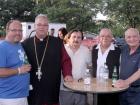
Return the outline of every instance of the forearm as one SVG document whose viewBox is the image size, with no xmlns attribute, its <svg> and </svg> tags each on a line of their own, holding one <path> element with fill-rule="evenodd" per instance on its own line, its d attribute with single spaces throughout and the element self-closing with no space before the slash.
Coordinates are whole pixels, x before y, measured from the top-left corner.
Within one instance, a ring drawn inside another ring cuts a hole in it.
<svg viewBox="0 0 140 105">
<path fill-rule="evenodd" d="M 136 72 L 131 76 L 127 79 L 125 80 L 128 84 L 129 86 L 131 84 L 140 78 L 140 70 L 139 70 Z"/>
<path fill-rule="evenodd" d="M 19 73 L 18 69 L 14 69 L 6 68 L 0 68 L 0 77 L 6 77 L 14 75 L 17 75 Z"/>
</svg>

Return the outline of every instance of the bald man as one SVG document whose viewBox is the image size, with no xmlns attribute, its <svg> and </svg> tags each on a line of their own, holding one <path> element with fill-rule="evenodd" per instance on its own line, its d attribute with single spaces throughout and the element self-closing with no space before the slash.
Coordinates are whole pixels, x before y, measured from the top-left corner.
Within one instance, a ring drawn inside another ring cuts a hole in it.
<svg viewBox="0 0 140 105">
<path fill-rule="evenodd" d="M 121 93 L 120 96 L 120 101 L 121 105 L 140 105 L 140 35 L 138 30 L 134 28 L 130 28 L 125 31 L 125 38 L 127 45 L 122 48 L 121 64 L 120 67 L 120 80 L 117 81 L 115 85 L 115 87 L 129 87 L 126 91 Z"/>
<path fill-rule="evenodd" d="M 113 37 L 111 30 L 107 28 L 103 28 L 103 30 L 102 28 L 99 34 L 99 43 L 98 45 L 93 47 L 92 52 L 92 57 L 93 73 L 93 77 L 97 77 L 98 78 L 100 74 L 99 75 L 100 71 L 100 68 L 106 64 L 108 68 L 109 72 L 109 78 L 112 78 L 112 74 L 115 66 L 117 69 L 117 74 L 119 74 L 119 66 L 120 62 L 119 64 L 120 58 L 120 49 L 112 43 Z M 99 94 L 98 97 L 98 105 L 119 105 L 119 103 L 118 94 L 116 93 L 112 94 Z"/>
</svg>

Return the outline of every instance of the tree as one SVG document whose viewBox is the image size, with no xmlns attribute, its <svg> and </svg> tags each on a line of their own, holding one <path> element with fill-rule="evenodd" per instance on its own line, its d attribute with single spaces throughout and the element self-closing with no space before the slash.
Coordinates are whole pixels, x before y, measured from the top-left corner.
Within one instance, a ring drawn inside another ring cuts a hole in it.
<svg viewBox="0 0 140 105">
<path fill-rule="evenodd" d="M 51 22 L 57 22 L 66 23 L 67 25 L 68 30 L 75 28 L 78 28 L 84 30 L 88 30 L 92 31 L 94 30 L 93 26 L 95 26 L 95 22 L 93 20 L 93 16 L 94 18 L 99 10 L 97 4 L 99 4 L 100 0 L 68 0 L 45 0 L 45 1 L 38 3 L 38 4 L 35 9 L 34 8 L 36 14 L 41 13 L 46 13 L 48 16 Z"/>
<path fill-rule="evenodd" d="M 140 1 L 138 0 L 104 0 L 104 5 L 101 6 L 105 6 L 104 7 L 102 11 L 109 16 L 112 21 L 115 21 L 121 23 L 124 28 L 130 27 L 134 27 L 134 28 L 139 26 L 140 20 Z"/>
<path fill-rule="evenodd" d="M 0 8 L 0 23 L 1 29 L 3 29 L 6 23 L 11 19 L 18 19 L 22 21 L 32 21 L 34 18 L 33 19 L 34 15 L 32 11 L 32 8 L 34 8 L 35 4 L 32 0 L 0 0 L 0 5 L 1 3 Z"/>
</svg>

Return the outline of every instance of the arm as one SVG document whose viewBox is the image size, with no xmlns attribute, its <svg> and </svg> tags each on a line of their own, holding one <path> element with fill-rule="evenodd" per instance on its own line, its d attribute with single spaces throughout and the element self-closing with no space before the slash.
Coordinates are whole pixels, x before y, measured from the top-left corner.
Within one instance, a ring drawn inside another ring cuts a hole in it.
<svg viewBox="0 0 140 105">
<path fill-rule="evenodd" d="M 11 68 L 7 67 L 7 59 L 8 61 L 7 54 L 8 50 L 7 49 L 6 50 L 4 46 L 0 46 L 0 59 L 1 57 L 0 62 L 0 77 L 6 77 L 10 76 L 24 73 L 29 71 L 31 67 L 30 65 L 23 65 L 20 67 L 15 68 Z M 11 65 L 10 65 L 10 67 L 15 67 Z"/>
<path fill-rule="evenodd" d="M 0 68 L 0 77 L 6 77 L 18 74 L 18 69 L 12 69 L 4 68 Z"/>
<path fill-rule="evenodd" d="M 24 65 L 20 67 L 15 69 L 5 68 L 0 68 L 0 77 L 6 77 L 14 75 L 26 73 L 30 71 L 31 67 L 30 65 Z"/>
<path fill-rule="evenodd" d="M 130 84 L 134 82 L 140 78 L 140 69 L 139 67 L 138 71 L 137 71 L 131 76 L 127 79 L 125 80 L 126 84 L 130 85 Z"/>
<path fill-rule="evenodd" d="M 140 78 L 140 69 L 137 70 L 139 71 L 137 71 L 127 79 L 125 80 L 121 80 L 123 79 L 118 80 L 115 84 L 115 87 L 127 87 Z"/>
<path fill-rule="evenodd" d="M 62 69 L 62 73 L 65 81 L 72 81 L 72 67 L 71 60 L 64 47 L 64 45 L 62 45 L 62 49 L 61 53 L 62 51 L 61 55 L 62 57 L 61 61 Z"/>
</svg>

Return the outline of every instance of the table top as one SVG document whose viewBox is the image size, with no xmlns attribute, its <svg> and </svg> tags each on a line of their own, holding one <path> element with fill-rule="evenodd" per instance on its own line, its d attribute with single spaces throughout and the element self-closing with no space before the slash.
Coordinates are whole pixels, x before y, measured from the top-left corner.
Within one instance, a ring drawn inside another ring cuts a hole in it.
<svg viewBox="0 0 140 105">
<path fill-rule="evenodd" d="M 79 92 L 94 93 L 112 93 L 124 91 L 129 87 L 125 88 L 117 88 L 112 86 L 112 80 L 111 79 L 105 80 L 107 81 L 102 83 L 97 80 L 99 79 L 93 78 L 92 78 L 91 83 L 92 84 L 87 85 L 83 83 L 85 82 L 81 81 L 80 82 L 76 80 L 75 80 L 72 82 L 64 82 L 64 86 L 71 90 Z"/>
</svg>

